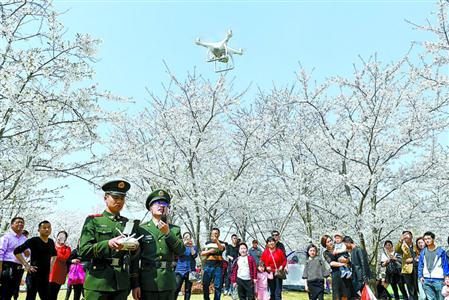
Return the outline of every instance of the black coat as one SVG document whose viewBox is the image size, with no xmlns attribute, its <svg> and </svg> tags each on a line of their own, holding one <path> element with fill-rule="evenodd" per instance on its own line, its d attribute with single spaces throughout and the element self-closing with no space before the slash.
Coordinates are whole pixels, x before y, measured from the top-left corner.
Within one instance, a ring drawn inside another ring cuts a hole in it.
<svg viewBox="0 0 449 300">
<path fill-rule="evenodd" d="M 364 283 L 368 283 L 371 275 L 367 254 L 365 250 L 358 246 L 357 246 L 352 249 L 351 254 L 352 275 L 353 279 L 353 283 L 355 291 L 361 291 L 364 285 Z"/>
</svg>

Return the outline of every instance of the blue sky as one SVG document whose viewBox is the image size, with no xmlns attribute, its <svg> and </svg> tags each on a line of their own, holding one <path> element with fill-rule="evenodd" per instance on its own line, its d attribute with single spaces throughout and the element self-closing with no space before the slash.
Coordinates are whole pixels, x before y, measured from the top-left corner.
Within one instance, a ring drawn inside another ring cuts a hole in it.
<svg viewBox="0 0 449 300">
<path fill-rule="evenodd" d="M 354 63 L 359 63 L 358 55 L 367 59 L 376 52 L 380 61 L 387 63 L 401 57 L 408 51 L 412 41 L 420 41 L 430 38 L 425 34 L 415 30 L 405 20 L 423 25 L 437 7 L 435 1 L 132 1 L 55 1 L 56 9 L 67 12 L 60 17 L 67 29 L 68 38 L 76 33 L 87 33 L 102 40 L 97 56 L 100 60 L 94 65 L 96 72 L 96 80 L 102 88 L 122 96 L 133 97 L 135 104 L 126 105 L 131 112 L 144 107 L 148 98 L 145 88 L 158 92 L 162 82 L 167 82 L 168 78 L 162 60 L 166 61 L 173 73 L 182 78 L 194 70 L 205 77 L 213 80 L 217 78 L 212 65 L 205 63 L 205 49 L 193 44 L 197 36 L 206 41 L 217 41 L 222 39 L 230 27 L 235 34 L 228 44 L 234 48 L 245 48 L 245 55 L 235 57 L 236 67 L 229 76 L 235 79 L 235 87 L 240 90 L 251 84 L 251 88 L 247 94 L 247 102 L 259 87 L 266 91 L 275 84 L 282 87 L 293 83 L 299 62 L 307 69 L 315 69 L 314 73 L 317 80 L 336 75 L 351 75 Z M 92 207 L 102 205 L 101 194 L 76 179 L 69 179 L 64 181 L 69 187 L 60 206 L 67 209 L 76 208 L 81 211 L 92 212 Z"/>
</svg>

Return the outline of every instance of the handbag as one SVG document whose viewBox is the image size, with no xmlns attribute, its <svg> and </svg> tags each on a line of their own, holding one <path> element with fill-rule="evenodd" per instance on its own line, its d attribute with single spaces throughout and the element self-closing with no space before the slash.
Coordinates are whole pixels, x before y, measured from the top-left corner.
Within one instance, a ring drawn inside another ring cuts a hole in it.
<svg viewBox="0 0 449 300">
<path fill-rule="evenodd" d="M 190 270 L 188 276 L 188 280 L 191 282 L 201 282 L 202 277 L 200 272 L 197 270 L 195 270 L 195 266 L 196 264 L 194 258 L 190 257 L 190 263 L 189 261 L 190 266 Z"/>
<path fill-rule="evenodd" d="M 280 270 L 276 270 L 274 276 L 278 278 L 283 280 L 287 278 L 287 274 L 285 270 L 283 269 L 278 269 Z"/>
<path fill-rule="evenodd" d="M 401 274 L 402 268 L 401 264 L 398 262 L 394 260 L 393 261 L 389 260 L 391 261 L 387 264 L 385 271 L 386 271 L 386 274 L 391 275 Z M 385 255 L 388 257 L 387 253 L 384 250 Z"/>
<path fill-rule="evenodd" d="M 389 262 L 386 268 L 386 273 L 390 275 L 401 274 L 401 270 L 402 270 L 401 266 L 396 262 Z"/>
<path fill-rule="evenodd" d="M 68 285 L 72 285 L 83 284 L 85 280 L 85 276 L 86 276 L 85 272 L 81 263 L 75 263 L 70 266 L 70 270 L 68 274 Z"/>
<path fill-rule="evenodd" d="M 275 269 L 276 269 L 274 275 L 276 277 L 283 280 L 287 278 L 287 271 L 286 273 L 285 269 L 278 269 L 273 255 L 270 250 L 270 253 L 272 257 L 273 263 L 274 261 Z"/>
<path fill-rule="evenodd" d="M 188 277 L 189 281 L 192 282 L 199 282 L 201 281 L 201 277 L 202 277 L 200 272 L 194 271 L 190 271 Z"/>
<path fill-rule="evenodd" d="M 362 290 L 361 295 L 361 300 L 377 300 L 377 299 L 373 292 L 370 288 L 368 284 L 365 284 Z"/>
</svg>

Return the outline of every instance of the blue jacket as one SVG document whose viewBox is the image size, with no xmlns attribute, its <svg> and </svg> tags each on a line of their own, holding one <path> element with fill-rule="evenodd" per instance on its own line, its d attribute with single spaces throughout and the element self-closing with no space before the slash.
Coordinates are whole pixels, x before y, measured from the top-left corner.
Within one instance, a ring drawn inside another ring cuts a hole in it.
<svg viewBox="0 0 449 300">
<path fill-rule="evenodd" d="M 433 267 L 432 271 L 428 270 L 425 255 L 428 251 L 427 247 L 422 250 L 419 258 L 418 267 L 418 279 L 423 278 L 430 281 L 435 280 L 439 281 L 444 280 L 444 276 L 449 275 L 449 267 L 447 257 L 445 251 L 441 247 L 437 247 L 435 251 L 437 251 L 437 255 L 435 260 L 433 263 Z"/>
<path fill-rule="evenodd" d="M 191 256 L 191 251 L 190 247 L 186 247 L 186 249 L 183 255 L 179 256 L 178 259 L 175 272 L 180 274 L 183 276 L 187 273 L 194 270 L 196 266 L 195 259 L 198 255 L 198 251 L 196 246 L 194 246 L 195 254 Z"/>
</svg>

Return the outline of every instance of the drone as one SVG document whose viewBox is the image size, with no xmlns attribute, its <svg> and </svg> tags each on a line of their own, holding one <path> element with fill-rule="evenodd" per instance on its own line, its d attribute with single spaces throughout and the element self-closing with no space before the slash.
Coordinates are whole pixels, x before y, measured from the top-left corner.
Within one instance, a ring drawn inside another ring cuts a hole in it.
<svg viewBox="0 0 449 300">
<path fill-rule="evenodd" d="M 243 55 L 243 50 L 241 48 L 237 50 L 229 47 L 227 44 L 229 40 L 232 36 L 232 32 L 230 29 L 227 33 L 226 38 L 221 41 L 217 42 L 203 42 L 198 38 L 194 43 L 201 46 L 207 48 L 207 53 L 206 62 L 214 62 L 214 69 L 216 73 L 225 72 L 234 69 L 233 54 Z"/>
<path fill-rule="evenodd" d="M 120 233 L 120 237 L 122 237 L 118 240 L 118 244 L 124 245 L 123 246 L 122 250 L 128 250 L 128 249 L 133 247 L 134 246 L 138 246 L 139 244 L 138 240 L 144 236 L 142 234 L 139 238 L 134 238 L 135 234 L 134 232 L 132 235 L 128 236 L 123 233 L 117 228 L 115 229 Z"/>
</svg>

